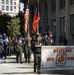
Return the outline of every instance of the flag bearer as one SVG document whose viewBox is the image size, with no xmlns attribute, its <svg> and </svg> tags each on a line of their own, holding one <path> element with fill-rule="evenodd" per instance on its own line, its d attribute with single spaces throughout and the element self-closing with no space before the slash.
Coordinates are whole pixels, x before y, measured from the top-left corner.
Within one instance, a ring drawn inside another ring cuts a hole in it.
<svg viewBox="0 0 74 75">
<path fill-rule="evenodd" d="M 38 73 L 40 73 L 41 63 L 41 40 L 40 35 L 37 35 L 36 38 L 35 46 L 34 57 L 34 72 L 36 72 L 36 69 Z"/>
<path fill-rule="evenodd" d="M 25 39 L 25 62 L 29 61 L 27 62 L 30 63 L 31 51 L 31 38 L 29 34 L 27 34 L 27 37 Z"/>
<path fill-rule="evenodd" d="M 16 57 L 16 61 L 22 63 L 22 56 L 23 49 L 22 45 L 23 47 L 22 41 L 22 37 L 20 35 L 18 38 L 17 44 L 17 48 Z"/>
</svg>

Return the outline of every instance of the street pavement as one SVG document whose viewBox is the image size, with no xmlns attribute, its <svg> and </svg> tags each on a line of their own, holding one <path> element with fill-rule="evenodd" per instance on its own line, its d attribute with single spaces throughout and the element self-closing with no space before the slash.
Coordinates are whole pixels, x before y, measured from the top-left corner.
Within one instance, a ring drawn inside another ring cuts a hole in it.
<svg viewBox="0 0 74 75">
<path fill-rule="evenodd" d="M 16 63 L 16 56 L 12 55 L 13 56 L 8 56 L 6 60 L 2 59 L 0 59 L 0 75 L 38 75 L 38 74 L 33 72 L 33 59 L 31 59 L 31 63 L 25 63 L 24 60 L 25 61 L 23 57 L 23 62 L 22 64 L 20 63 Z M 73 74 L 74 75 L 74 71 L 48 71 L 50 72 L 45 72 L 40 75 L 69 75 Z"/>
</svg>

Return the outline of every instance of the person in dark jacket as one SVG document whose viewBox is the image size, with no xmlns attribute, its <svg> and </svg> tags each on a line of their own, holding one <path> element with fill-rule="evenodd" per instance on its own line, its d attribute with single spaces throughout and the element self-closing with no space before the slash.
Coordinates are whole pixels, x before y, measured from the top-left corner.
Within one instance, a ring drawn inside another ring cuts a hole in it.
<svg viewBox="0 0 74 75">
<path fill-rule="evenodd" d="M 50 30 L 47 34 L 47 38 L 45 39 L 45 43 L 43 43 L 47 46 L 55 45 L 54 44 L 53 36 L 51 31 Z"/>
<path fill-rule="evenodd" d="M 43 37 L 42 38 L 42 45 L 45 45 L 45 42 L 47 38 L 47 33 L 44 33 Z"/>
<path fill-rule="evenodd" d="M 7 53 L 7 52 L 8 40 L 6 34 L 4 32 L 3 37 L 3 42 L 4 54 L 5 59 L 6 59 Z"/>
<path fill-rule="evenodd" d="M 35 46 L 34 55 L 34 71 L 35 73 L 37 68 L 37 73 L 39 74 L 40 73 L 41 63 L 41 47 L 42 43 L 41 45 L 41 39 L 39 35 L 37 35 L 36 38 Z"/>
</svg>

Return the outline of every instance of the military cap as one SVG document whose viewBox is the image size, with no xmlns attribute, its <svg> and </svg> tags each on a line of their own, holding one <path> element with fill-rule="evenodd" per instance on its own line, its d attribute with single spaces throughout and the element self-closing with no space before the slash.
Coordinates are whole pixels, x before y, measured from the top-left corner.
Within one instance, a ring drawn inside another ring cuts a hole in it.
<svg viewBox="0 0 74 75">
<path fill-rule="evenodd" d="M 48 34 L 48 35 L 53 33 L 50 31 L 49 30 L 47 34 Z"/>
<path fill-rule="evenodd" d="M 36 38 L 40 37 L 39 33 L 38 35 L 37 33 Z"/>
<path fill-rule="evenodd" d="M 22 36 L 18 36 L 18 39 L 22 38 Z"/>
</svg>

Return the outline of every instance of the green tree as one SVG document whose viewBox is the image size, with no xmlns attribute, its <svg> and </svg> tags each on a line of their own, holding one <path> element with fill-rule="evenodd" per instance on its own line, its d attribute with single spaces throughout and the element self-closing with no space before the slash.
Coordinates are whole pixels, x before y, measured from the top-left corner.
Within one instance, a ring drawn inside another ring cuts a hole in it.
<svg viewBox="0 0 74 75">
<path fill-rule="evenodd" d="M 9 21 L 7 26 L 8 30 L 7 34 L 8 32 L 8 35 L 13 36 L 17 36 L 21 34 L 20 31 L 20 22 L 19 18 L 13 18 L 15 19 L 11 19 L 11 21 Z"/>
<path fill-rule="evenodd" d="M 24 32 L 24 13 L 20 11 L 18 14 L 17 16 L 16 14 L 16 18 L 19 17 L 20 21 L 20 31 L 23 36 Z"/>
</svg>

